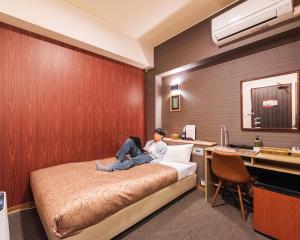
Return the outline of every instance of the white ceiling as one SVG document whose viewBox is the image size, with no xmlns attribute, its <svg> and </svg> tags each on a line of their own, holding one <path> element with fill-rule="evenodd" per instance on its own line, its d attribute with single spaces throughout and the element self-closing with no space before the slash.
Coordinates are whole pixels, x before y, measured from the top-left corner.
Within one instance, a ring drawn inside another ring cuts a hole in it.
<svg viewBox="0 0 300 240">
<path fill-rule="evenodd" d="M 96 18 L 107 25 L 140 41 L 151 46 L 156 46 L 204 19 L 236 1 L 237 0 L 63 0 L 74 7 L 81 10 L 90 15 Z"/>
</svg>

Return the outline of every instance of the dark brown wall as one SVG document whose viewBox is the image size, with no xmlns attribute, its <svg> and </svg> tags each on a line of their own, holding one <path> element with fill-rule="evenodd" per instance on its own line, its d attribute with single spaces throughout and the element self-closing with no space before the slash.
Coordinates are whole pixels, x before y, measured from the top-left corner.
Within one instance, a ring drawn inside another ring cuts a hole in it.
<svg viewBox="0 0 300 240">
<path fill-rule="evenodd" d="M 8 193 L 9 207 L 30 200 L 29 177 L 30 172 L 37 169 L 64 163 L 90 160 L 113 156 L 124 139 L 131 135 L 137 135 L 144 139 L 144 75 L 143 70 L 76 49 L 16 28 L 0 23 L 0 185 L 0 189 Z"/>
<path fill-rule="evenodd" d="M 198 138 L 210 141 L 220 141 L 220 125 L 225 124 L 230 134 L 230 141 L 233 143 L 243 143 L 252 144 L 256 135 L 259 135 L 265 144 L 269 146 L 277 146 L 288 147 L 300 145 L 300 134 L 296 133 L 275 133 L 249 132 L 241 131 L 240 126 L 240 81 L 244 80 L 272 74 L 300 69 L 300 40 L 293 43 L 281 46 L 277 48 L 260 52 L 244 57 L 218 64 L 188 73 L 175 75 L 163 80 L 163 108 L 162 112 L 163 126 L 169 133 L 180 132 L 184 124 L 196 124 Z M 184 82 L 180 85 L 182 93 L 182 112 L 169 112 L 169 106 L 170 84 L 176 77 Z"/>
<path fill-rule="evenodd" d="M 300 134 L 290 133 L 241 132 L 240 127 L 240 81 L 248 79 L 290 71 L 300 70 L 300 41 L 299 34 L 291 34 L 274 39 L 253 45 L 253 48 L 247 48 L 243 51 L 236 51 L 226 56 L 223 60 L 213 61 L 191 72 L 171 76 L 163 80 L 163 102 L 162 125 L 165 127 L 169 134 L 181 131 L 183 125 L 190 123 L 197 123 L 197 129 L 198 137 L 204 140 L 215 141 L 219 140 L 220 125 L 225 124 L 230 132 L 231 142 L 252 144 L 256 133 L 260 136 L 266 145 L 275 146 L 287 146 L 300 145 Z M 203 60 L 211 56 L 217 56 L 223 52 L 225 48 L 219 48 L 211 41 L 210 24 L 210 19 L 202 22 L 155 48 L 155 68 L 147 73 L 147 133 L 149 138 L 154 127 L 155 98 L 154 94 L 155 84 L 154 78 L 156 74 L 159 74 L 186 64 Z M 182 105 L 182 112 L 169 112 L 168 94 L 170 93 L 169 84 L 176 77 L 182 78 L 184 81 L 180 86 L 183 92 Z M 239 45 L 239 43 L 224 47 L 229 49 Z"/>
<path fill-rule="evenodd" d="M 146 73 L 146 82 L 147 114 L 147 135 L 149 138 L 155 125 L 155 108 L 154 110 L 155 102 L 155 83 L 154 79 L 156 74 L 159 74 L 177 67 L 194 62 L 218 51 L 217 46 L 212 43 L 210 35 L 210 23 L 208 19 L 202 23 L 198 24 L 165 42 L 158 46 L 154 50 L 154 63 L 155 67 Z"/>
<path fill-rule="evenodd" d="M 213 42 L 211 38 L 211 30 L 210 19 L 207 20 L 188 29 L 182 33 L 163 43 L 155 48 L 155 52 L 154 56 L 155 62 L 155 71 L 161 73 L 176 67 L 179 67 L 207 57 L 215 54 L 222 51 L 222 49 L 219 49 Z"/>
</svg>

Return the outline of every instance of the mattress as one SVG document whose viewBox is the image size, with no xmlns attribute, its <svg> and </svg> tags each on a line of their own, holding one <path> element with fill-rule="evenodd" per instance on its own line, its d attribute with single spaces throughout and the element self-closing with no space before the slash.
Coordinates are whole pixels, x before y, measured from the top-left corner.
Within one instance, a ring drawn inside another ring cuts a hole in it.
<svg viewBox="0 0 300 240">
<path fill-rule="evenodd" d="M 192 175 L 196 173 L 197 168 L 197 164 L 195 162 L 191 162 L 183 163 L 168 161 L 164 160 L 158 163 L 160 164 L 174 168 L 178 173 L 178 181 L 184 178 Z"/>
<path fill-rule="evenodd" d="M 178 173 L 175 168 L 160 164 L 145 164 L 134 167 L 125 171 L 103 172 L 95 171 L 95 161 L 71 163 L 38 170 L 31 173 L 31 186 L 34 197 L 36 207 L 48 236 L 63 238 L 79 233 L 80 231 L 101 221 L 128 206 L 152 194 L 177 182 L 178 178 Z M 111 164 L 115 158 L 101 160 L 103 164 Z"/>
</svg>

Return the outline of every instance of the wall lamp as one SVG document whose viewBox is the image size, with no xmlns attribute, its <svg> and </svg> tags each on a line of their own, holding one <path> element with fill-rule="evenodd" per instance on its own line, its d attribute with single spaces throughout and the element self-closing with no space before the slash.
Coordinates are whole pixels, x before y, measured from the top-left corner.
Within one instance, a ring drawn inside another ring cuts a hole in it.
<svg viewBox="0 0 300 240">
<path fill-rule="evenodd" d="M 179 95 L 180 93 L 180 91 L 179 84 L 175 84 L 171 85 L 170 89 L 171 87 L 171 95 Z"/>
<path fill-rule="evenodd" d="M 175 84 L 171 85 L 171 91 L 178 91 L 179 89 L 179 84 Z"/>
</svg>

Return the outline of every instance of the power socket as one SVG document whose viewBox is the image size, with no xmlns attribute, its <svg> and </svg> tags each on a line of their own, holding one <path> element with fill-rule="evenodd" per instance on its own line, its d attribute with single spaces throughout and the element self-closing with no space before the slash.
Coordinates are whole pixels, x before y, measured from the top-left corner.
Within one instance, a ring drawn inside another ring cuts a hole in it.
<svg viewBox="0 0 300 240">
<path fill-rule="evenodd" d="M 206 184 L 205 180 L 201 179 L 201 182 L 200 182 L 202 186 L 205 186 Z"/>
<path fill-rule="evenodd" d="M 200 147 L 193 147 L 192 153 L 196 155 L 203 156 L 204 154 L 204 149 Z"/>
</svg>

